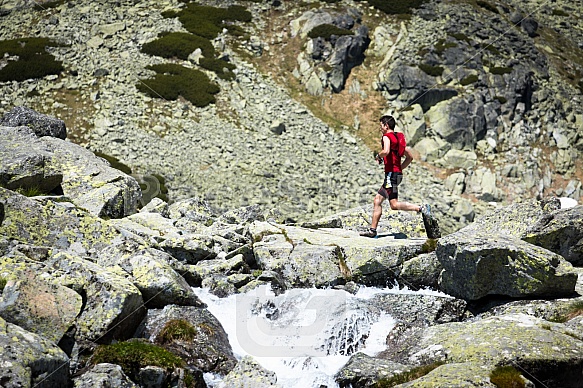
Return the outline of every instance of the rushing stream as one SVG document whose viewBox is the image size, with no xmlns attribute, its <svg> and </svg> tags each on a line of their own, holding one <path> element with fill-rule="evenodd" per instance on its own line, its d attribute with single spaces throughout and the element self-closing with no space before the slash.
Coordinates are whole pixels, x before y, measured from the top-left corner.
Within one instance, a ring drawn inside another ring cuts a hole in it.
<svg viewBox="0 0 583 388">
<path fill-rule="evenodd" d="M 342 290 L 320 289 L 293 289 L 277 296 L 265 285 L 247 293 L 232 295 L 227 298 L 218 298 L 204 289 L 195 289 L 200 299 L 208 305 L 208 309 L 221 323 L 227 333 L 234 353 L 237 358 L 249 355 L 266 369 L 276 373 L 278 384 L 286 388 L 299 387 L 338 387 L 333 377 L 348 361 L 353 353 L 362 352 L 372 356 L 385 349 L 386 336 L 395 324 L 394 319 L 375 308 L 369 301 L 372 296 L 379 293 L 413 293 L 407 290 L 361 287 L 355 296 Z M 220 378 L 207 374 L 204 378 L 210 387 L 221 387 Z"/>
</svg>

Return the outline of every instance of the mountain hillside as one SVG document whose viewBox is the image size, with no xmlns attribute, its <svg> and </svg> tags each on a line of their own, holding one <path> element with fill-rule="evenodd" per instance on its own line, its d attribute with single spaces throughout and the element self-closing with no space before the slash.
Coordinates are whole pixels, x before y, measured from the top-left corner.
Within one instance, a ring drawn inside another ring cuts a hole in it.
<svg viewBox="0 0 583 388">
<path fill-rule="evenodd" d="M 220 211 L 254 203 L 279 209 L 281 219 L 293 222 L 314 219 L 371 202 L 383 175 L 371 156 L 378 147 L 378 118 L 384 113 L 394 114 L 417 156 L 403 183 L 401 197 L 407 201 L 432 203 L 448 232 L 459 228 L 492 205 L 551 194 L 581 200 L 583 130 L 583 36 L 581 7 L 566 1 L 417 1 L 392 3 L 375 1 L 114 1 L 0 1 L 0 52 L 0 115 L 22 105 L 65 120 L 70 140 L 130 168 L 142 183 L 146 199 L 163 193 L 171 201 L 198 196 Z"/>
</svg>

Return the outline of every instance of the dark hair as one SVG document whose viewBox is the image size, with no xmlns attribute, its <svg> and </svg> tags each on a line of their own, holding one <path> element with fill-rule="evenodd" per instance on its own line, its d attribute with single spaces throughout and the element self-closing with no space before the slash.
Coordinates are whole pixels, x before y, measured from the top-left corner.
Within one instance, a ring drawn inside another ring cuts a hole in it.
<svg viewBox="0 0 583 388">
<path fill-rule="evenodd" d="M 383 115 L 379 120 L 381 124 L 386 125 L 384 124 L 388 125 L 391 130 L 394 130 L 395 126 L 395 120 L 393 116 L 387 115 Z"/>
</svg>

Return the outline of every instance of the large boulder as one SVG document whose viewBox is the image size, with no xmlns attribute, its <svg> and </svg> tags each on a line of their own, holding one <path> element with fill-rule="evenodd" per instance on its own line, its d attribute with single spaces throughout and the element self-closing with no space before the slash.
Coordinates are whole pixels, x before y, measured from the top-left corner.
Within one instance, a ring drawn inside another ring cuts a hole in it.
<svg viewBox="0 0 583 388">
<path fill-rule="evenodd" d="M 188 365 L 204 372 L 210 372 L 222 374 L 227 374 L 236 366 L 237 361 L 233 353 L 226 333 L 220 323 L 208 310 L 194 307 L 167 306 L 162 310 L 149 310 L 147 316 L 138 332 L 142 338 L 146 338 L 153 342 L 157 342 L 172 352 L 185 360 Z M 185 321 L 193 328 L 194 336 L 189 339 L 171 338 L 161 335 L 162 330 L 170 323 L 177 320 Z"/>
<path fill-rule="evenodd" d="M 171 263 L 174 259 L 166 253 L 156 249 L 140 247 L 138 243 L 127 241 L 122 244 L 108 247 L 100 252 L 96 263 L 105 269 L 120 267 L 129 274 L 134 285 L 139 289 L 148 308 L 161 308 L 170 304 L 190 306 L 202 306 L 203 304 L 194 293 L 187 281 L 172 268 Z"/>
<path fill-rule="evenodd" d="M 23 244 L 39 247 L 49 247 L 83 256 L 89 256 L 122 238 L 115 229 L 108 226 L 105 221 L 75 207 L 69 202 L 61 202 L 59 198 L 51 198 L 44 200 L 35 200 L 0 187 L 0 200 L 4 203 L 6 215 L 0 230 L 0 234 L 13 241 Z"/>
<path fill-rule="evenodd" d="M 398 385 L 399 388 L 422 388 L 429 387 L 452 388 L 469 388 L 480 387 L 495 388 L 500 386 L 491 382 L 490 375 L 495 368 L 494 366 L 486 366 L 475 363 L 450 363 L 439 366 L 423 376 L 410 382 Z M 522 377 L 526 387 L 534 387 L 533 383 Z"/>
<path fill-rule="evenodd" d="M 520 370 L 528 371 L 528 375 L 545 386 L 562 387 L 578 387 L 583 369 L 583 343 L 579 333 L 575 333 L 566 326 L 525 315 L 517 314 L 489 318 L 472 322 L 456 323 L 448 323 L 429 327 L 420 332 L 412 347 L 410 342 L 388 348 L 385 355 L 393 361 L 411 365 L 419 365 L 442 361 L 450 363 L 470 363 L 480 365 L 514 365 Z"/>
<path fill-rule="evenodd" d="M 124 276 L 124 272 L 120 267 L 105 269 L 89 261 L 63 253 L 56 253 L 46 264 L 45 270 L 50 274 L 54 282 L 74 289 L 85 297 L 85 304 L 81 313 L 77 318 L 76 323 L 77 330 L 75 338 L 94 342 L 107 344 L 114 340 L 123 340 L 131 337 L 142 320 L 145 314 L 145 310 L 141 292 Z"/>
<path fill-rule="evenodd" d="M 40 140 L 52 150 L 53 156 L 51 165 L 63 174 L 63 180 L 61 186 L 64 194 L 70 198 L 79 207 L 84 209 L 97 216 L 111 218 L 120 218 L 135 213 L 142 194 L 139 184 L 135 179 L 119 170 L 112 168 L 107 161 L 96 156 L 90 151 L 78 145 L 55 138 L 45 137 Z"/>
<path fill-rule="evenodd" d="M 17 106 L 3 116 L 0 120 L 0 126 L 15 127 L 25 126 L 31 129 L 37 137 L 49 136 L 65 140 L 67 133 L 64 121 L 56 118 L 39 113 L 29 108 L 22 106 Z"/>
<path fill-rule="evenodd" d="M 69 288 L 52 284 L 35 275 L 32 270 L 26 270 L 18 276 L 18 281 L 9 281 L 0 295 L 0 316 L 7 321 L 33 333 L 35 333 L 56 343 L 60 340 L 74 322 L 82 307 L 82 299 L 80 295 Z"/>
<path fill-rule="evenodd" d="M 0 143 L 0 186 L 13 190 L 18 189 L 34 189 L 42 193 L 48 193 L 59 187 L 63 178 L 62 172 L 57 169 L 51 162 L 53 156 L 51 149 L 35 136 L 34 132 L 27 127 L 0 127 L 0 135 L 3 139 Z"/>
<path fill-rule="evenodd" d="M 468 227 L 439 240 L 436 252 L 438 259 L 443 267 L 439 283 L 441 289 L 448 294 L 468 300 L 477 300 L 489 295 L 503 295 L 513 297 L 557 297 L 570 295 L 574 292 L 577 276 L 571 265 L 559 255 L 518 239 L 499 234 L 478 234 Z"/>
<path fill-rule="evenodd" d="M 42 388 L 65 387 L 69 386 L 69 357 L 52 341 L 25 330 L 0 318 L 0 365 L 0 379 L 2 387 L 10 388 L 25 387 L 37 387 Z"/>
<path fill-rule="evenodd" d="M 572 264 L 578 266 L 583 266 L 583 207 L 582 205 L 571 208 L 558 210 L 542 218 L 528 229 L 523 239 L 528 242 L 545 248 L 559 254 Z"/>
</svg>

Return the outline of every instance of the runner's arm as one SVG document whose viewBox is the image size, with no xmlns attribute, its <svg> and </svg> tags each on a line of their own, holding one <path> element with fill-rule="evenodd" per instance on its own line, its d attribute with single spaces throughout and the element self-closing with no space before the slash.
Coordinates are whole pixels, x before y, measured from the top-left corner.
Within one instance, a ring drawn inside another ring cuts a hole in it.
<svg viewBox="0 0 583 388">
<path fill-rule="evenodd" d="M 378 156 L 381 158 L 385 158 L 384 157 L 390 154 L 390 140 L 388 136 L 384 136 L 382 137 L 383 149 L 379 152 Z"/>
<path fill-rule="evenodd" d="M 404 153 L 405 159 L 401 164 L 401 168 L 404 169 L 410 164 L 413 159 L 412 155 L 410 151 L 410 147 L 406 147 Z"/>
</svg>

